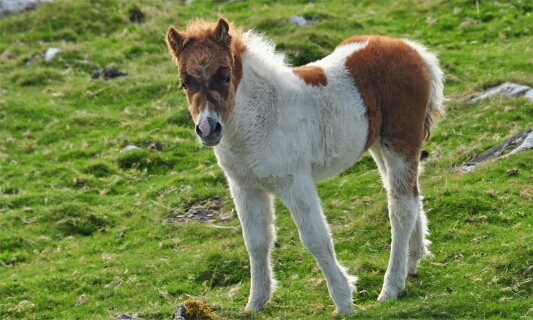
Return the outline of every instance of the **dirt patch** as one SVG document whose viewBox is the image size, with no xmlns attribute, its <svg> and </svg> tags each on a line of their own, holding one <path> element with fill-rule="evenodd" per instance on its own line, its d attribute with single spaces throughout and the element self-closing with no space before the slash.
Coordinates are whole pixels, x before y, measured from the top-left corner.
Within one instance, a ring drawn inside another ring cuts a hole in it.
<svg viewBox="0 0 533 320">
<path fill-rule="evenodd" d="M 220 211 L 223 206 L 223 198 L 219 197 L 213 197 L 213 198 L 203 201 L 197 203 L 187 210 L 182 214 L 175 217 L 169 218 L 164 220 L 164 223 L 171 223 L 192 221 L 203 222 L 222 222 L 229 221 L 232 217 L 231 213 L 227 213 Z"/>
</svg>

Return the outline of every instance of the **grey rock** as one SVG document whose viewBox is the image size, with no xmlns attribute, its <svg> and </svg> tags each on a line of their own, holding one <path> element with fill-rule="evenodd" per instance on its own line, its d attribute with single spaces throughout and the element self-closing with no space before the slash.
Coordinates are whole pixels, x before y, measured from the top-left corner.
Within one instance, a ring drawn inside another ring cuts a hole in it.
<svg viewBox="0 0 533 320">
<path fill-rule="evenodd" d="M 17 13 L 23 11 L 30 11 L 35 9 L 40 2 L 49 2 L 53 0 L 0 0 L 0 16 L 6 15 L 12 13 Z"/>
<path fill-rule="evenodd" d="M 301 26 L 306 26 L 304 25 L 312 24 L 312 21 L 308 20 L 304 17 L 299 15 L 293 15 L 286 20 L 290 23 L 292 23 Z"/>
<path fill-rule="evenodd" d="M 62 49 L 58 48 L 50 48 L 46 51 L 45 56 L 45 61 L 52 61 L 58 53 L 62 51 Z"/>
<path fill-rule="evenodd" d="M 498 86 L 485 91 L 479 96 L 468 101 L 469 103 L 473 103 L 496 95 L 505 95 L 509 97 L 516 97 L 524 95 L 531 101 L 533 101 L 533 88 L 523 85 L 507 82 L 505 82 Z"/>
<path fill-rule="evenodd" d="M 115 320 L 129 320 L 133 319 L 137 320 L 138 318 L 139 320 L 142 318 L 139 318 L 139 313 L 129 313 L 131 314 L 124 313 L 126 314 L 122 314 L 116 317 Z"/>
<path fill-rule="evenodd" d="M 491 148 L 483 152 L 475 157 L 464 164 L 461 168 L 463 172 L 468 172 L 474 169 L 477 164 L 493 159 L 515 153 L 521 151 L 533 148 L 533 128 L 532 128 L 514 136 Z M 513 150 L 509 152 L 509 150 Z"/>
<path fill-rule="evenodd" d="M 102 77 L 106 80 L 113 79 L 122 76 L 127 76 L 128 74 L 117 69 L 113 68 L 105 68 L 101 70 L 96 72 L 92 74 L 92 79 L 97 79 L 101 77 Z"/>
<path fill-rule="evenodd" d="M 140 149 L 140 148 L 134 145 L 129 145 L 125 147 L 120 150 L 120 152 L 125 152 L 130 150 L 139 149 Z"/>
<path fill-rule="evenodd" d="M 186 307 L 182 305 L 181 305 L 177 308 L 176 312 L 176 316 L 175 316 L 174 320 L 187 320 L 186 317 Z"/>
<path fill-rule="evenodd" d="M 533 131 L 532 129 L 520 145 L 515 149 L 511 151 L 508 155 L 516 153 L 522 151 L 526 150 L 533 149 Z"/>
</svg>

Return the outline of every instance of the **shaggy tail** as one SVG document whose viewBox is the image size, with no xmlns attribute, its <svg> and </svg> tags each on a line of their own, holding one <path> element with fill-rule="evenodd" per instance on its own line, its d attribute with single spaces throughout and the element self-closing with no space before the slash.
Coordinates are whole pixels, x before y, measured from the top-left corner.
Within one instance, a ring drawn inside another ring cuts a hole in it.
<svg viewBox="0 0 533 320">
<path fill-rule="evenodd" d="M 447 100 L 444 96 L 443 92 L 444 86 L 444 74 L 439 65 L 439 61 L 435 54 L 431 53 L 424 46 L 412 41 L 403 39 L 403 40 L 417 51 L 425 61 L 430 77 L 430 95 L 424 122 L 424 129 L 423 133 L 426 140 L 430 137 L 430 130 L 440 119 L 444 118 L 445 114 L 443 102 Z"/>
</svg>

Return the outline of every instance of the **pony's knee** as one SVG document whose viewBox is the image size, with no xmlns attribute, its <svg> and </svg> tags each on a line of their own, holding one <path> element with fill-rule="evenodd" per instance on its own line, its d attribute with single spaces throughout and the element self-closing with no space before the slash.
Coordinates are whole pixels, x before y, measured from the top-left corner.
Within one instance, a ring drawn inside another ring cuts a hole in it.
<svg viewBox="0 0 533 320">
<path fill-rule="evenodd" d="M 269 252 L 274 244 L 274 231 L 268 233 L 265 237 L 258 236 L 257 234 L 252 233 L 248 233 L 244 235 L 246 247 L 250 255 L 254 257 L 257 256 L 261 257 L 262 256 L 268 256 Z"/>
<path fill-rule="evenodd" d="M 331 236 L 329 232 L 326 227 L 318 230 L 313 230 L 313 232 L 301 232 L 301 242 L 312 255 L 316 257 L 317 256 L 329 255 L 333 254 L 333 246 Z"/>
<path fill-rule="evenodd" d="M 403 224 L 407 224 L 412 225 L 417 221 L 419 214 L 419 204 L 420 200 L 416 197 L 405 195 L 390 194 L 389 197 L 389 214 L 392 221 L 397 221 Z"/>
</svg>

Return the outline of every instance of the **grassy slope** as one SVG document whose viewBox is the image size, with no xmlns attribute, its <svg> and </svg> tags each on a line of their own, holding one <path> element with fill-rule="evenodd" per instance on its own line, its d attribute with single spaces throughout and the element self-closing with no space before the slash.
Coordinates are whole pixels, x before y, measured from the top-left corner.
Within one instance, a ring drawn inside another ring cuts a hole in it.
<svg viewBox="0 0 533 320">
<path fill-rule="evenodd" d="M 267 32 L 295 65 L 312 61 L 331 51 L 339 41 L 353 34 L 374 33 L 413 38 L 438 51 L 447 75 L 448 116 L 433 133 L 426 147 L 430 153 L 421 182 L 430 223 L 433 257 L 420 263 L 420 278 L 409 280 L 402 299 L 382 305 L 376 303 L 388 257 L 389 229 L 386 214 L 386 197 L 373 161 L 367 155 L 340 177 L 319 183 L 319 192 L 333 232 L 339 259 L 360 278 L 354 299 L 360 312 L 350 318 L 478 318 L 483 317 L 532 318 L 533 272 L 532 224 L 533 170 L 530 151 L 481 166 L 465 176 L 456 168 L 475 154 L 532 125 L 533 105 L 525 100 L 496 98 L 470 105 L 464 99 L 486 87 L 508 80 L 532 85 L 532 1 L 523 1 L 426 1 L 362 1 L 355 5 L 345 2 L 232 3 L 195 1 L 191 6 L 165 0 L 140 2 L 96 1 L 58 1 L 41 5 L 36 11 L 0 18 L 0 318 L 15 319 L 112 319 L 122 312 L 140 312 L 145 319 L 171 319 L 176 306 L 191 296 L 209 301 L 221 318 L 278 318 L 331 317 L 334 309 L 324 281 L 314 261 L 299 242 L 297 231 L 285 207 L 276 202 L 279 247 L 272 254 L 280 286 L 262 313 L 242 313 L 249 289 L 248 259 L 236 218 L 221 229 L 195 223 L 164 225 L 162 220 L 182 212 L 193 204 L 218 195 L 225 199 L 224 211 L 234 209 L 223 176 L 210 149 L 200 147 L 195 140 L 183 95 L 177 91 L 176 71 L 163 41 L 167 26 L 183 27 L 193 16 L 212 20 L 222 14 L 239 25 Z M 110 81 L 90 81 L 91 73 L 105 66 L 115 66 L 130 76 Z M 37 60 L 27 66 L 26 60 L 52 46 L 65 49 L 53 62 Z M 301 28 L 284 22 L 293 13 L 315 19 L 315 24 Z M 143 24 L 130 23 L 127 16 L 135 4 L 147 15 Z M 122 154 L 118 150 L 131 143 L 145 149 Z M 507 169 L 519 169 L 518 176 L 507 176 Z"/>
</svg>

